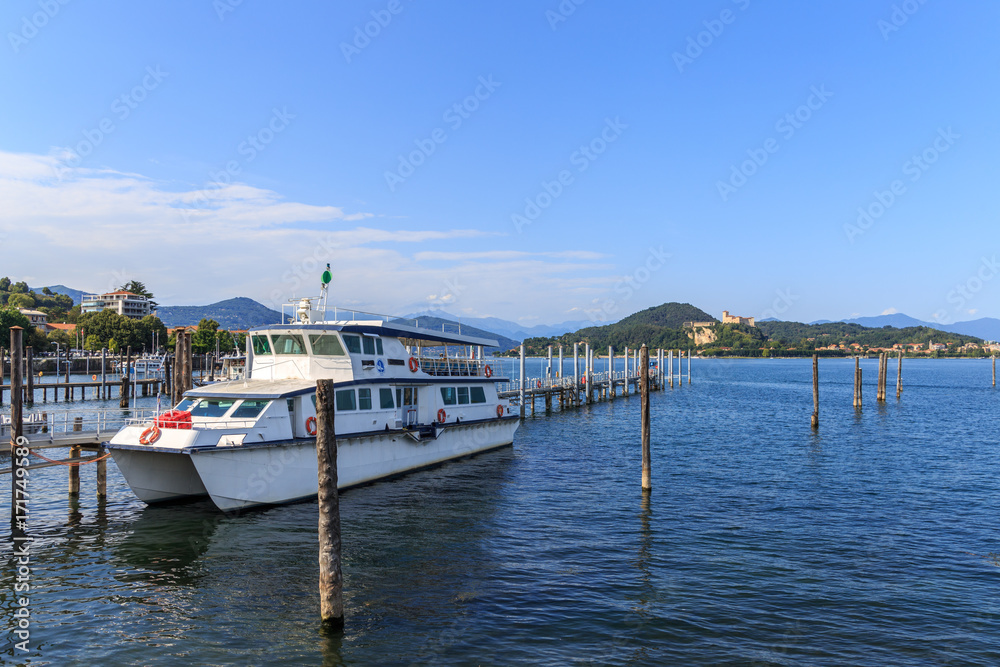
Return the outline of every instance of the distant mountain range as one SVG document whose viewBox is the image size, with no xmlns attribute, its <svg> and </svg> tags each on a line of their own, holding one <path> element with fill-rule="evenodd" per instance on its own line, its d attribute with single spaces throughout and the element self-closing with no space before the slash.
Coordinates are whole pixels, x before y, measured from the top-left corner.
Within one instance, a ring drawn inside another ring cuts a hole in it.
<svg viewBox="0 0 1000 667">
<path fill-rule="evenodd" d="M 881 328 L 887 326 L 891 326 L 896 328 L 925 327 L 951 333 L 974 337 L 989 341 L 995 341 L 1000 340 L 1000 319 L 994 318 L 985 318 L 948 324 L 944 324 L 919 320 L 901 313 L 841 320 L 846 323 L 859 325 L 870 328 Z M 819 320 L 809 324 L 829 324 L 830 320 Z"/>
<path fill-rule="evenodd" d="M 73 299 L 75 305 L 79 305 L 82 301 L 82 296 L 85 294 L 90 294 L 93 292 L 86 292 L 70 288 L 60 284 L 60 285 L 47 286 L 49 290 L 56 294 L 61 294 L 69 296 Z M 28 288 L 32 291 L 40 294 L 45 287 L 39 287 L 37 288 Z"/>
<path fill-rule="evenodd" d="M 245 297 L 238 297 L 203 306 L 159 306 L 156 314 L 168 328 L 197 325 L 201 319 L 211 319 L 217 321 L 223 330 L 246 330 L 254 327 L 281 323 L 281 316 L 279 312 L 272 310 L 253 300 Z"/>
</svg>

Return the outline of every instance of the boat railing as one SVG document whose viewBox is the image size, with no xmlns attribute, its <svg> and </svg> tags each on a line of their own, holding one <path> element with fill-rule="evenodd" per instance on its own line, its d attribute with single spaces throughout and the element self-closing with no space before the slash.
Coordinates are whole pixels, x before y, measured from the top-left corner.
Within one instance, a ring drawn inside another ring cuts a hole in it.
<svg viewBox="0 0 1000 667">
<path fill-rule="evenodd" d="M 25 414 L 22 427 L 25 434 L 31 435 L 33 441 L 48 435 L 50 440 L 80 432 L 99 435 L 114 434 L 131 421 L 150 422 L 157 413 L 155 409 L 107 409 L 43 411 Z M 9 417 L 4 424 L 0 424 L 0 438 L 10 437 Z"/>
<path fill-rule="evenodd" d="M 466 357 L 449 357 L 442 354 L 436 357 L 423 355 L 416 358 L 419 368 L 429 375 L 451 377 L 481 377 L 485 378 L 502 377 L 502 366 L 500 362 Z"/>
<path fill-rule="evenodd" d="M 211 418 L 193 417 L 189 426 L 194 430 L 224 430 L 228 429 L 239 430 L 245 430 L 251 427 L 257 422 L 257 418 L 237 419 L 219 419 Z M 125 425 L 130 426 L 135 426 L 152 425 L 155 420 L 155 414 L 145 418 L 136 418 L 127 420 Z M 189 425 L 185 423 L 185 428 Z"/>
</svg>

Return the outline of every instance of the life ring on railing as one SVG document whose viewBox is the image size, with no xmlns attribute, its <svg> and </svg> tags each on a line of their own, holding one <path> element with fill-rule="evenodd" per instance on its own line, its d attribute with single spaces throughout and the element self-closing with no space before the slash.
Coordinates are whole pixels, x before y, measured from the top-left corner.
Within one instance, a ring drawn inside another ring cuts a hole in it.
<svg viewBox="0 0 1000 667">
<path fill-rule="evenodd" d="M 437 415 L 437 421 L 440 423 L 445 423 L 447 416 L 445 411 L 443 408 L 438 410 Z"/>
<path fill-rule="evenodd" d="M 536 386 L 537 388 L 541 388 L 542 384 L 540 379 L 536 381 Z"/>
<path fill-rule="evenodd" d="M 145 445 L 155 443 L 160 436 L 161 432 L 157 426 L 154 425 L 149 427 L 143 431 L 139 438 L 139 443 Z"/>
<path fill-rule="evenodd" d="M 408 362 L 409 368 L 411 372 L 415 372 L 419 369 L 419 364 L 416 358 L 410 357 Z"/>
<path fill-rule="evenodd" d="M 484 374 L 486 378 L 490 378 L 492 376 L 493 372 L 491 367 L 487 365 L 484 370 Z"/>
<path fill-rule="evenodd" d="M 588 377 L 584 376 L 582 378 L 582 383 L 585 384 L 587 383 L 587 378 Z"/>
<path fill-rule="evenodd" d="M 497 417 L 500 418 L 502 417 L 504 413 L 504 409 L 502 405 L 498 405 L 497 407 L 496 414 L 497 412 Z"/>
<path fill-rule="evenodd" d="M 312 436 L 316 435 L 317 431 L 317 421 L 316 417 L 308 417 L 305 422 L 305 427 L 308 435 Z"/>
</svg>

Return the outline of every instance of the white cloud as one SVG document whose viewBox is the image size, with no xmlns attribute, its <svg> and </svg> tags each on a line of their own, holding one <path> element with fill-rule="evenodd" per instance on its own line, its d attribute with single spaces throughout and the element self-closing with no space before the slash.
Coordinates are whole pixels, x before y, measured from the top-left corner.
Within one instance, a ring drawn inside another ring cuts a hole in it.
<svg viewBox="0 0 1000 667">
<path fill-rule="evenodd" d="M 78 289 L 104 291 L 133 278 L 143 281 L 163 305 L 205 304 L 235 296 L 248 296 L 277 309 L 286 299 L 318 293 L 321 269 L 330 261 L 334 272 L 330 303 L 391 312 L 428 300 L 444 302 L 471 315 L 489 312 L 508 318 L 542 315 L 542 319 L 556 321 L 618 280 L 614 266 L 603 254 L 580 250 L 533 253 L 496 247 L 488 250 L 461 251 L 469 241 L 498 235 L 474 229 L 378 229 L 375 213 L 289 201 L 277 192 L 240 183 L 218 188 L 190 190 L 135 174 L 106 169 L 62 167 L 58 157 L 0 152 L 0 243 L 4 274 L 39 285 L 61 283 Z"/>
<path fill-rule="evenodd" d="M 897 314 L 899 311 L 895 308 L 889 308 L 882 311 L 881 315 L 886 315 Z"/>
</svg>

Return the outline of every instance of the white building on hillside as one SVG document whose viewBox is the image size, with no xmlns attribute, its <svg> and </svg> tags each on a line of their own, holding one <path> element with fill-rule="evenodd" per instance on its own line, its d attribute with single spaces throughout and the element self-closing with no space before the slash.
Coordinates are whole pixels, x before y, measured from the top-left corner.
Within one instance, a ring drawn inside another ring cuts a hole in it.
<svg viewBox="0 0 1000 667">
<path fill-rule="evenodd" d="M 146 297 L 125 291 L 117 291 L 99 295 L 84 295 L 81 304 L 81 313 L 87 313 L 98 312 L 109 309 L 114 311 L 121 315 L 136 319 L 140 319 L 151 313 L 150 304 Z"/>
</svg>

